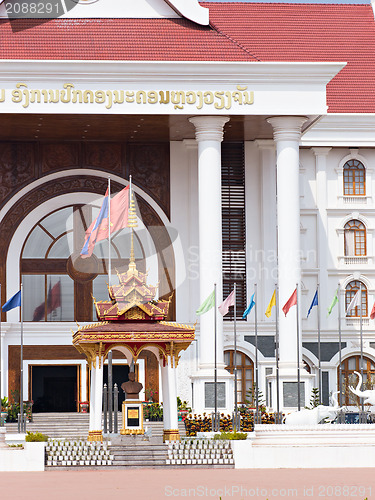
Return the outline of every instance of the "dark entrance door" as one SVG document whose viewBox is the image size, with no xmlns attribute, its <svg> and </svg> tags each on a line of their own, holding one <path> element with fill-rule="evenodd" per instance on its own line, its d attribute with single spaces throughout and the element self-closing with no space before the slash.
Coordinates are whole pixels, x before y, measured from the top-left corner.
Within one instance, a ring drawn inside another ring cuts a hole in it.
<svg viewBox="0 0 375 500">
<path fill-rule="evenodd" d="M 128 375 L 129 371 L 129 365 L 122 365 L 112 364 L 112 370 L 113 386 L 116 382 L 119 391 L 118 396 L 118 410 L 121 411 L 122 407 L 122 402 L 124 401 L 125 397 L 123 390 L 121 388 L 122 383 L 129 381 Z M 103 379 L 103 384 L 106 383 L 108 387 L 108 366 L 104 364 Z"/>
<path fill-rule="evenodd" d="M 73 412 L 77 411 L 77 366 L 32 366 L 32 386 L 33 412 Z"/>
</svg>

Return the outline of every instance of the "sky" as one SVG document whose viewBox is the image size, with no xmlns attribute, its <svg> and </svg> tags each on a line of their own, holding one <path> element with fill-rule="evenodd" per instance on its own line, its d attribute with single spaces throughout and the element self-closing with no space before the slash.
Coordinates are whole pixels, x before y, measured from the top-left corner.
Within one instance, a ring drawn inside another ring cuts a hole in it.
<svg viewBox="0 0 375 500">
<path fill-rule="evenodd" d="M 200 0 L 200 2 L 211 1 L 219 2 L 223 1 L 228 2 L 233 2 L 254 3 L 293 3 L 318 4 L 322 3 L 323 4 L 370 4 L 372 0 Z"/>
</svg>

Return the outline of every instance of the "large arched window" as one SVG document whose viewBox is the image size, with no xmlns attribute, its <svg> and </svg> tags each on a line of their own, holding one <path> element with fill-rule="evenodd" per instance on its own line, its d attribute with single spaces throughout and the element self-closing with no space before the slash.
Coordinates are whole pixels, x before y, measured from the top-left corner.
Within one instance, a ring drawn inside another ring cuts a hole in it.
<svg viewBox="0 0 375 500">
<path fill-rule="evenodd" d="M 346 223 L 344 228 L 345 244 L 345 256 L 366 256 L 366 229 L 364 225 L 361 221 L 357 220 L 351 220 Z"/>
<path fill-rule="evenodd" d="M 364 196 L 366 193 L 366 173 L 364 165 L 360 161 L 355 159 L 351 159 L 344 164 L 343 171 L 344 193 L 345 196 Z"/>
<path fill-rule="evenodd" d="M 245 401 L 251 399 L 251 396 L 247 392 L 253 390 L 254 376 L 254 365 L 251 359 L 244 354 L 238 351 L 235 359 L 234 350 L 229 350 L 224 352 L 224 361 L 226 364 L 226 369 L 232 374 L 234 374 L 234 368 L 237 367 L 237 401 L 240 403 L 245 403 Z"/>
<path fill-rule="evenodd" d="M 368 316 L 367 295 L 367 289 L 365 285 L 361 282 L 357 280 L 353 280 L 346 286 L 345 293 L 345 311 L 348 307 L 361 286 L 362 291 L 361 295 L 362 315 L 364 317 Z M 347 313 L 347 317 L 360 317 L 360 311 L 359 307 L 356 307 Z"/>
<path fill-rule="evenodd" d="M 24 321 L 91 321 L 93 317 L 93 296 L 98 300 L 108 300 L 108 239 L 95 244 L 93 255 L 87 259 L 81 259 L 79 255 L 84 242 L 85 231 L 99 212 L 99 207 L 75 205 L 62 208 L 47 215 L 36 224 L 27 237 L 21 253 L 21 272 L 24 289 Z M 117 269 L 122 272 L 127 265 L 130 252 L 130 242 L 129 231 L 125 229 L 115 234 L 111 240 L 111 256 L 112 274 Z M 136 234 L 135 241 L 135 256 L 140 270 L 145 270 L 143 249 Z"/>
<path fill-rule="evenodd" d="M 359 405 L 361 400 L 352 393 L 349 388 L 351 386 L 356 387 L 358 383 L 358 376 L 353 371 L 361 372 L 361 356 L 353 356 L 343 360 L 341 365 L 342 375 L 342 384 L 341 384 L 343 395 L 342 400 L 342 404 L 349 405 Z M 370 389 L 375 389 L 375 365 L 373 361 L 366 357 L 363 357 L 363 390 Z M 339 379 L 339 368 L 338 370 L 338 381 Z"/>
</svg>

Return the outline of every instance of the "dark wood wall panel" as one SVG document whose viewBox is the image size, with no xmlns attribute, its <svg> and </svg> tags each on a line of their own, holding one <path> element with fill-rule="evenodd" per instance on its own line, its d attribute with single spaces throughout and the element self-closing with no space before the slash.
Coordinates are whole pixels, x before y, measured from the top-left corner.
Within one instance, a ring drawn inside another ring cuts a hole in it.
<svg viewBox="0 0 375 500">
<path fill-rule="evenodd" d="M 170 154 L 169 143 L 160 143 L 156 144 L 129 144 L 127 151 L 127 160 L 128 173 L 132 175 L 135 184 L 139 186 L 153 198 L 156 200 L 159 205 L 164 211 L 169 218 L 170 216 L 170 181 L 169 160 Z"/>
<path fill-rule="evenodd" d="M 45 174 L 65 169 L 74 168 L 78 168 L 81 166 L 80 143 L 74 142 L 69 142 L 65 143 L 52 143 L 40 144 L 41 158 L 41 174 Z"/>
<path fill-rule="evenodd" d="M 148 143 L 131 144 L 119 142 L 82 141 L 48 142 L 37 141 L 33 142 L 0 142 L 0 208 L 21 189 L 37 179 L 54 172 L 83 168 L 97 169 L 128 179 L 132 173 L 133 182 L 149 194 L 164 211 L 170 217 L 170 187 L 169 142 L 152 144 Z M 2 285 L 2 302 L 6 301 L 6 258 L 8 247 L 15 230 L 27 214 L 33 210 L 40 204 L 56 196 L 67 193 L 83 191 L 103 194 L 107 186 L 107 179 L 76 175 L 48 182 L 27 192 L 9 211 L 5 219 L 0 222 L 0 281 Z M 151 207 L 144 202 L 142 212 L 146 225 L 163 227 L 163 223 Z M 174 283 L 174 276 L 170 277 L 164 274 L 161 279 L 169 283 Z M 123 186 L 112 182 L 112 191 L 118 191 Z M 174 275 L 174 270 L 169 268 L 174 262 L 165 267 L 168 273 Z"/>
<path fill-rule="evenodd" d="M 148 143 L 136 143 L 80 141 L 50 142 L 37 142 L 0 142 L 0 207 L 18 191 L 29 183 L 45 175 L 56 172 L 70 169 L 89 168 L 115 174 L 126 179 L 132 174 L 134 183 L 140 187 L 155 200 L 164 211 L 170 217 L 170 170 L 169 166 L 170 158 L 169 142 L 152 144 Z"/>
<path fill-rule="evenodd" d="M 105 168 L 125 178 L 125 163 L 123 163 L 123 155 L 121 143 L 88 142 L 83 144 L 84 148 L 83 149 L 84 154 L 83 157 L 83 166 L 90 168 L 96 168 L 101 169 Z"/>
<path fill-rule="evenodd" d="M 35 143 L 28 142 L 22 143 L 14 142 L 0 142 L 0 201 L 1 205 L 9 199 L 13 194 L 36 178 L 37 174 L 36 163 L 36 147 Z"/>
</svg>

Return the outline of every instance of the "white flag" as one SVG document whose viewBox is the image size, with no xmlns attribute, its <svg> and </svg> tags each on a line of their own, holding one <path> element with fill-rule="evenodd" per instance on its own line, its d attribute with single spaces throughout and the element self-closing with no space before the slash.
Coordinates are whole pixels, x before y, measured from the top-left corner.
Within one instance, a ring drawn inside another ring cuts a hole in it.
<svg viewBox="0 0 375 500">
<path fill-rule="evenodd" d="M 218 308 L 221 314 L 224 316 L 228 313 L 229 309 L 229 307 L 234 306 L 235 302 L 235 298 L 234 289 L 227 297 L 224 301 Z"/>
<path fill-rule="evenodd" d="M 361 302 L 360 291 L 359 289 L 356 294 L 353 298 L 348 307 L 346 313 L 347 314 L 353 309 L 356 307 L 360 307 L 361 306 Z"/>
</svg>

